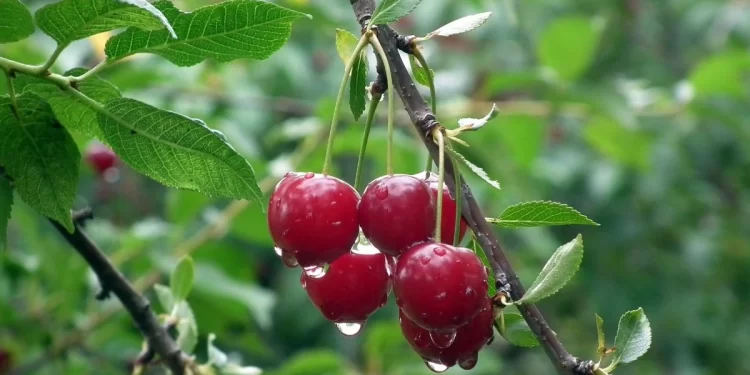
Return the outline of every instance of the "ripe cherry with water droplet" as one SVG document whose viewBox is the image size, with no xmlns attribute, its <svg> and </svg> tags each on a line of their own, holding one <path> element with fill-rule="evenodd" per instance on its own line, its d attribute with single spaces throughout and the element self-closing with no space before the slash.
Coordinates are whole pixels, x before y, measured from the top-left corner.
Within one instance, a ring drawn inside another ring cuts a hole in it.
<svg viewBox="0 0 750 375">
<path fill-rule="evenodd" d="M 493 337 L 493 325 L 494 313 L 491 301 L 488 297 L 484 299 L 483 309 L 470 322 L 458 329 L 454 341 L 446 348 L 440 348 L 429 338 L 431 332 L 420 327 L 411 320 L 400 310 L 399 317 L 402 333 L 412 349 L 428 363 L 438 363 L 449 368 L 458 363 L 462 368 L 467 369 L 473 368 L 477 362 L 477 354 Z"/>
<path fill-rule="evenodd" d="M 351 325 L 356 323 L 362 326 L 369 316 L 385 304 L 392 285 L 391 279 L 386 268 L 386 254 L 369 254 L 347 253 L 331 263 L 324 276 L 315 278 L 303 272 L 300 280 L 310 299 L 317 308 L 328 320 L 338 323 L 338 328 L 345 334 L 354 330 Z"/>
<path fill-rule="evenodd" d="M 387 175 L 374 180 L 365 189 L 358 207 L 358 219 L 363 232 L 370 242 L 382 252 L 389 255 L 397 256 L 405 251 L 413 244 L 426 241 L 433 235 L 435 224 L 435 206 L 428 186 L 424 181 L 409 175 Z"/>
<path fill-rule="evenodd" d="M 293 173 L 289 172 L 276 186 L 271 196 L 268 211 L 268 225 L 275 245 L 292 254 L 301 267 L 322 266 L 333 261 L 343 254 L 349 252 L 359 233 L 359 226 L 357 218 L 357 207 L 360 195 L 347 183 L 335 177 L 311 173 Z"/>
<path fill-rule="evenodd" d="M 484 307 L 488 288 L 486 270 L 481 261 L 471 250 L 440 243 L 425 243 L 415 245 L 399 257 L 394 275 L 394 291 L 400 309 L 414 322 L 425 329 L 443 331 L 458 328 L 468 322 Z"/>
<path fill-rule="evenodd" d="M 455 181 L 445 181 L 443 188 L 443 196 L 441 220 L 441 243 L 452 244 L 455 231 L 456 200 L 451 195 L 447 184 L 455 184 Z M 437 201 L 438 187 L 438 175 L 431 173 L 425 180 L 425 172 L 414 175 L 415 177 L 424 179 L 427 183 L 429 187 L 434 200 Z M 465 220 L 461 217 L 459 231 L 459 243 L 464 236 L 467 230 L 468 226 Z"/>
</svg>

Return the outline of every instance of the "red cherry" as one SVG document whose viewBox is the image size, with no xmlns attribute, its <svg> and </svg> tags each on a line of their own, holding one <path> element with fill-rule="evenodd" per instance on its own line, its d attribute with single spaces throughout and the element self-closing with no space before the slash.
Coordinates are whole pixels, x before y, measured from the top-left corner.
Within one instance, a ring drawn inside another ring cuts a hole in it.
<svg viewBox="0 0 750 375">
<path fill-rule="evenodd" d="M 291 253 L 302 267 L 321 266 L 331 262 L 350 251 L 359 233 L 357 218 L 357 206 L 360 196 L 349 184 L 335 177 L 311 173 L 294 173 L 290 172 L 278 183 L 270 198 L 268 213 L 268 225 L 275 244 L 284 252 Z"/>
<path fill-rule="evenodd" d="M 386 255 L 378 253 L 356 253 L 352 252 L 341 256 L 330 264 L 329 268 L 323 276 L 317 278 L 306 273 L 302 273 L 300 280 L 310 299 L 326 319 L 335 322 L 341 331 L 346 334 L 356 334 L 370 315 L 385 304 L 392 285 L 389 269 L 389 260 Z"/>
<path fill-rule="evenodd" d="M 457 330 L 454 340 L 450 346 L 444 349 L 436 346 L 431 338 L 431 332 L 420 327 L 408 318 L 403 311 L 399 310 L 399 320 L 403 335 L 413 350 L 422 357 L 431 369 L 446 369 L 457 364 L 467 370 L 472 368 L 476 365 L 479 351 L 489 343 L 494 335 L 493 328 L 494 312 L 490 298 L 485 298 L 482 310 L 468 323 Z"/>
<path fill-rule="evenodd" d="M 445 181 L 443 187 L 443 197 L 441 223 L 441 243 L 452 244 L 455 230 L 456 201 L 451 195 L 447 183 L 455 183 L 452 181 Z M 426 181 L 430 189 L 434 200 L 437 202 L 438 182 L 438 176 L 431 172 L 430 174 L 425 181 Z M 462 240 L 467 230 L 467 222 L 462 218 L 460 219 L 459 243 Z M 420 178 L 424 179 L 425 173 L 423 172 L 413 176 Z"/>
<path fill-rule="evenodd" d="M 359 223 L 366 238 L 383 253 L 393 256 L 397 256 L 405 251 L 413 244 L 426 241 L 433 235 L 435 224 L 435 206 L 428 186 L 425 181 L 409 175 L 391 175 L 378 178 L 371 182 L 364 191 L 358 209 Z"/>
<path fill-rule="evenodd" d="M 118 158 L 114 152 L 104 144 L 95 141 L 90 143 L 86 151 L 86 159 L 89 164 L 98 174 L 102 174 L 109 169 L 116 165 Z"/>
<path fill-rule="evenodd" d="M 7 351 L 0 349 L 0 374 L 4 374 L 8 371 L 10 370 L 13 365 L 13 359 L 11 354 Z"/>
<path fill-rule="evenodd" d="M 469 249 L 438 243 L 425 243 L 415 245 L 399 257 L 394 275 L 394 292 L 397 298 L 397 303 L 401 310 L 414 322 L 425 329 L 447 331 L 454 330 L 467 323 L 484 307 L 488 289 L 486 270 L 480 259 Z"/>
</svg>

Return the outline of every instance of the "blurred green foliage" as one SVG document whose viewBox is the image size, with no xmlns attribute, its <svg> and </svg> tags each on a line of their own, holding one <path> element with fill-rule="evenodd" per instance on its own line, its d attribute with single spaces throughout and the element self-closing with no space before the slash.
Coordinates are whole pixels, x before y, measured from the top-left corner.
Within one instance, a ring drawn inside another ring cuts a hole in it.
<svg viewBox="0 0 750 375">
<path fill-rule="evenodd" d="M 747 271 L 750 266 L 750 162 L 747 106 L 750 32 L 750 6 L 743 2 L 684 0 L 543 0 L 463 1 L 431 0 L 394 26 L 403 34 L 423 35 L 456 18 L 484 11 L 495 12 L 484 26 L 465 35 L 429 40 L 423 52 L 435 72 L 440 122 L 452 128 L 461 117 L 481 117 L 496 102 L 502 114 L 479 132 L 462 136 L 472 147 L 458 149 L 502 184 L 500 192 L 465 172 L 487 214 L 497 217 L 506 206 L 528 200 L 554 200 L 574 207 L 602 226 L 498 229 L 498 233 L 524 283 L 528 286 L 555 248 L 582 233 L 586 250 L 580 271 L 567 287 L 539 306 L 567 348 L 578 357 L 595 358 L 597 345 L 595 313 L 602 317 L 611 341 L 621 313 L 643 306 L 654 334 L 652 349 L 638 362 L 618 368 L 618 374 L 744 374 L 750 372 L 750 358 L 743 352 L 750 344 L 750 298 Z M 274 253 L 261 209 L 253 204 L 225 227 L 219 226 L 192 254 L 196 269 L 189 299 L 200 333 L 197 354 L 204 360 L 208 333 L 216 333 L 216 346 L 273 375 L 367 374 L 371 375 L 430 374 L 400 335 L 394 301 L 371 318 L 360 336 L 344 337 L 314 309 L 299 284 L 299 269 L 285 269 Z M 329 125 L 343 66 L 335 47 L 335 29 L 359 30 L 348 2 L 288 0 L 275 2 L 314 16 L 296 23 L 289 43 L 265 61 L 207 62 L 179 69 L 160 57 L 137 55 L 101 73 L 128 96 L 199 119 L 224 133 L 236 149 L 252 163 L 258 176 L 280 175 L 290 169 L 319 171 L 325 149 L 319 146 L 298 166 L 289 165 L 289 156 L 308 136 Z M 141 349 L 141 337 L 117 301 L 96 302 L 97 279 L 44 219 L 16 199 L 8 232 L 8 249 L 0 254 L 0 348 L 10 351 L 22 374 L 123 374 Z M 165 284 L 178 260 L 176 250 L 191 246 L 186 240 L 218 220 L 229 201 L 166 188 L 123 167 L 116 182 L 102 181 L 83 162 L 76 207 L 92 206 L 97 218 L 85 228 L 131 281 L 144 286 L 142 279 L 156 270 Z M 540 349 L 517 348 L 498 338 L 469 374 L 548 374 L 553 370 Z M 352 182 L 364 117 L 357 122 L 345 112 L 336 142 L 335 174 Z M 403 113 L 399 111 L 395 171 L 416 174 L 427 157 Z M 94 65 L 103 58 L 103 37 L 72 43 L 54 67 L 59 71 Z M 28 41 L 0 46 L 0 56 L 34 64 L 42 63 L 55 47 L 52 40 L 38 32 Z M 368 150 L 365 181 L 385 173 L 385 106 L 380 107 Z M 184 11 L 211 3 L 205 0 L 174 1 Z M 90 138 L 74 135 L 82 151 Z M 45 1 L 23 1 L 34 11 Z M 157 301 L 152 287 L 146 296 Z"/>
</svg>

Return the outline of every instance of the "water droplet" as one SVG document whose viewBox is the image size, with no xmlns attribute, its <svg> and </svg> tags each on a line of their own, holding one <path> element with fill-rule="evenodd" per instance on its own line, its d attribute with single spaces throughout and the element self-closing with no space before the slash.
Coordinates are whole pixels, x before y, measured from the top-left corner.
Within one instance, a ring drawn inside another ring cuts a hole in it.
<svg viewBox="0 0 750 375">
<path fill-rule="evenodd" d="M 446 254 L 446 250 L 444 248 L 437 246 L 433 248 L 433 252 L 438 256 L 443 256 Z"/>
<path fill-rule="evenodd" d="M 436 299 L 439 300 L 443 300 L 447 297 L 447 293 L 446 292 L 442 292 L 436 296 Z"/>
<path fill-rule="evenodd" d="M 360 332 L 365 322 L 337 322 L 335 324 L 339 331 L 343 334 L 347 336 L 354 336 Z"/>
<path fill-rule="evenodd" d="M 449 367 L 442 364 L 426 360 L 425 359 L 425 363 L 428 368 L 432 371 L 436 373 L 440 373 L 445 372 L 448 368 Z"/>
<path fill-rule="evenodd" d="M 343 223 L 340 221 L 334 221 L 336 222 L 332 222 L 331 225 L 334 226 L 339 226 Z"/>
<path fill-rule="evenodd" d="M 360 239 L 359 243 L 352 248 L 352 252 L 358 254 L 369 255 L 380 254 L 380 251 L 373 245 L 368 241 Z"/>
<path fill-rule="evenodd" d="M 476 293 L 474 289 L 470 287 L 467 287 L 465 291 L 465 295 L 468 297 L 472 297 L 476 295 Z"/>
<path fill-rule="evenodd" d="M 427 256 L 424 256 L 420 257 L 420 262 L 422 265 L 426 265 L 431 262 L 431 258 Z"/>
<path fill-rule="evenodd" d="M 277 256 L 281 257 L 283 253 L 283 251 L 280 247 L 276 246 L 275 245 L 274 250 Z"/>
<path fill-rule="evenodd" d="M 459 359 L 459 365 L 462 369 L 466 370 L 470 370 L 474 368 L 476 365 L 478 361 L 478 354 L 479 353 L 475 352 L 464 358 Z"/>
<path fill-rule="evenodd" d="M 318 266 L 312 266 L 308 267 L 303 267 L 305 273 L 308 277 L 315 278 L 315 279 L 323 277 L 326 273 L 326 269 L 324 267 Z"/>
<path fill-rule="evenodd" d="M 307 172 L 304 177 L 305 179 L 309 179 L 313 178 L 315 174 L 311 172 Z"/>
<path fill-rule="evenodd" d="M 389 194 L 388 188 L 386 185 L 380 184 L 375 187 L 375 194 L 377 198 L 383 200 L 387 198 Z"/>
<path fill-rule="evenodd" d="M 430 338 L 433 344 L 439 348 L 444 349 L 449 347 L 455 341 L 457 334 L 457 330 L 451 330 L 447 331 L 430 331 Z"/>
<path fill-rule="evenodd" d="M 297 261 L 295 256 L 291 253 L 287 252 L 282 252 L 281 259 L 284 265 L 289 268 L 294 268 L 298 266 L 299 265 Z"/>
</svg>

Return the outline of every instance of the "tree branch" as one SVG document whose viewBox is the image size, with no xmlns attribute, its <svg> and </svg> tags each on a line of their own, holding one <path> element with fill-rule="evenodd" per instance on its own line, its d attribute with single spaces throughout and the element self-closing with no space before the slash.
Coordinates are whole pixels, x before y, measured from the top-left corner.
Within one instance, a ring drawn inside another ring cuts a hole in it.
<svg viewBox="0 0 750 375">
<path fill-rule="evenodd" d="M 440 125 L 424 99 L 419 92 L 401 58 L 398 47 L 399 35 L 387 26 L 381 25 L 374 31 L 386 54 L 392 73 L 394 86 L 393 88 L 401 98 L 408 115 L 421 137 L 433 160 L 439 160 L 439 148 L 429 137 L 430 132 Z M 511 298 L 518 301 L 526 292 L 498 241 L 466 182 L 461 178 L 461 195 L 456 195 L 456 184 L 448 184 L 451 194 L 462 198 L 462 212 L 465 220 L 474 233 L 477 240 L 487 254 L 497 280 L 507 284 Z M 568 353 L 535 305 L 519 305 L 518 308 L 527 323 L 543 347 L 547 355 L 560 374 L 580 374 L 582 361 Z M 356 17 L 361 27 L 365 30 L 375 7 L 375 0 L 350 0 Z M 455 174 L 452 163 L 445 163 L 445 179 L 453 182 Z"/>
<path fill-rule="evenodd" d="M 133 320 L 147 341 L 149 347 L 157 353 L 174 375 L 181 375 L 185 373 L 185 368 L 189 360 L 161 324 L 151 308 L 150 303 L 146 298 L 137 293 L 127 279 L 114 267 L 106 256 L 81 230 L 77 222 L 74 233 L 70 233 L 61 225 L 55 221 L 50 220 L 56 229 L 67 241 L 86 261 L 95 272 L 100 282 L 103 291 L 109 291 L 115 294 L 130 314 Z"/>
</svg>

